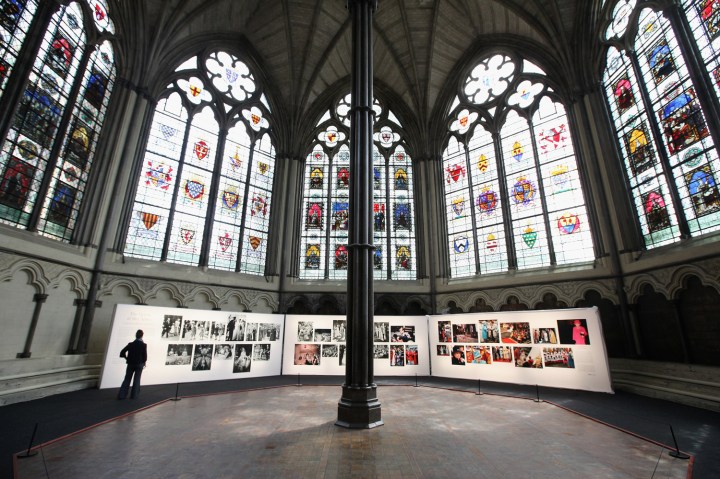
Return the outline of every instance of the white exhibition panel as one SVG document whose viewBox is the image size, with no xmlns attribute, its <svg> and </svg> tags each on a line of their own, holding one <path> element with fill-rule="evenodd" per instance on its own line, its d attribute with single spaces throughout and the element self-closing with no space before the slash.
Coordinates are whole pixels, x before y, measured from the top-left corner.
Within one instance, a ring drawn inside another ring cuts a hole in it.
<svg viewBox="0 0 720 479">
<path fill-rule="evenodd" d="M 282 372 L 287 375 L 345 375 L 346 316 L 320 315 L 286 315 L 286 329 Z M 428 344 L 427 316 L 374 316 L 374 356 L 373 363 L 375 376 L 425 376 L 430 374 L 430 358 Z"/>
<path fill-rule="evenodd" d="M 136 331 L 142 328 L 148 352 L 147 365 L 142 374 L 142 385 L 220 380 L 281 375 L 284 315 L 186 309 L 148 306 L 144 305 L 116 305 L 100 381 L 100 388 L 119 387 L 124 377 L 126 368 L 125 360 L 119 356 L 120 352 L 130 341 L 134 340 Z"/>
<path fill-rule="evenodd" d="M 594 308 L 439 315 L 432 315 L 429 322 L 432 363 L 432 375 L 446 377 L 584 390 L 600 392 L 613 393 L 605 344 L 598 309 Z"/>
</svg>

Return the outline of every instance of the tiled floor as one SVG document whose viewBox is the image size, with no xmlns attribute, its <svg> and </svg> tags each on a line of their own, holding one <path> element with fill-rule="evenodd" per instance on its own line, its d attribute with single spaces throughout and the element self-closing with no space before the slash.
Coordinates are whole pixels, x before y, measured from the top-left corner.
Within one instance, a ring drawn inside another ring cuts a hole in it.
<svg viewBox="0 0 720 479">
<path fill-rule="evenodd" d="M 334 426 L 341 389 L 336 386 L 288 386 L 167 401 L 43 446 L 35 457 L 16 460 L 17 478 L 186 478 L 195 477 L 328 478 L 332 477 L 445 478 L 687 478 L 689 461 L 673 459 L 663 447 L 544 402 L 435 388 L 404 386 L 381 386 L 378 390 L 385 425 L 371 430 L 348 430 Z"/>
</svg>

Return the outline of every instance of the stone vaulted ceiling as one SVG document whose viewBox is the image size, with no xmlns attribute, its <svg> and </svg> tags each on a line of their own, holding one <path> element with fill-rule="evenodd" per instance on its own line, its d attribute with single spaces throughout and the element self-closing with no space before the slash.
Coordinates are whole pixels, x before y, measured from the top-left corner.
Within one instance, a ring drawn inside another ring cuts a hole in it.
<svg viewBox="0 0 720 479">
<path fill-rule="evenodd" d="M 344 84 L 348 89 L 351 70 L 351 24 L 345 0 L 110 0 L 119 36 L 119 57 L 125 59 L 123 74 L 137 84 L 152 90 L 161 72 L 171 70 L 194 46 L 220 38 L 239 43 L 239 47 L 249 49 L 262 69 L 262 78 L 271 88 L 277 104 L 282 105 L 290 125 L 303 123 L 315 104 L 331 87 Z M 418 125 L 427 124 L 443 99 L 441 94 L 461 61 L 491 41 L 504 37 L 509 44 L 531 45 L 539 51 L 551 52 L 557 65 L 570 65 L 583 54 L 579 46 L 588 36 L 587 26 L 599 5 L 600 0 L 379 0 L 374 19 L 374 64 L 376 84 L 395 95 L 417 119 Z"/>
</svg>

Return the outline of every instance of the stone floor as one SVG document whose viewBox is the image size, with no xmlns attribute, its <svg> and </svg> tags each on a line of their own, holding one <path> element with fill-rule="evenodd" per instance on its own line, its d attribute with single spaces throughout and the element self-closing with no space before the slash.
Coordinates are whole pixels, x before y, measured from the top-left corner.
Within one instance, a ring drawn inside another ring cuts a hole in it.
<svg viewBox="0 0 720 479">
<path fill-rule="evenodd" d="M 193 477 L 310 478 L 351 477 L 434 478 L 687 478 L 691 461 L 674 459 L 663 446 L 544 402 L 436 388 L 404 386 L 383 386 L 378 389 L 384 426 L 369 430 L 348 430 L 334 426 L 341 389 L 336 386 L 289 386 L 184 398 L 179 401 L 165 401 L 38 447 L 37 456 L 14 460 L 16 478 L 188 478 Z"/>
</svg>

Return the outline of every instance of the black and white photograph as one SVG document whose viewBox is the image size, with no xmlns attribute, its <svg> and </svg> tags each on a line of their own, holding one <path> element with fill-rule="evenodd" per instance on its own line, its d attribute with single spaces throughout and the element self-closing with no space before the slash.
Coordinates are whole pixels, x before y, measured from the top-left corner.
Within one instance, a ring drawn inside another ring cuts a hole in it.
<svg viewBox="0 0 720 479">
<path fill-rule="evenodd" d="M 176 340 L 180 338 L 181 325 L 182 321 L 182 315 L 164 315 L 161 331 L 161 339 Z"/>
<path fill-rule="evenodd" d="M 252 356 L 252 344 L 236 344 L 233 365 L 233 373 L 240 373 L 249 372 L 251 368 Z"/>
<path fill-rule="evenodd" d="M 415 335 L 414 326 L 399 326 L 393 325 L 390 329 L 391 342 L 415 342 Z"/>
<path fill-rule="evenodd" d="M 232 345 L 228 344 L 216 344 L 215 347 L 214 359 L 223 361 L 232 359 L 233 355 Z"/>
<path fill-rule="evenodd" d="M 375 344 L 373 350 L 373 358 L 376 359 L 388 359 L 389 357 L 389 349 L 388 345 L 379 345 Z"/>
<path fill-rule="evenodd" d="M 247 323 L 245 329 L 245 341 L 256 341 L 257 337 L 258 323 Z"/>
<path fill-rule="evenodd" d="M 232 315 L 229 315 L 226 327 L 225 341 L 233 341 L 236 325 L 238 321 L 236 316 Z"/>
<path fill-rule="evenodd" d="M 275 341 L 279 340 L 280 336 L 280 331 L 281 325 L 273 323 L 260 323 L 258 331 L 258 341 Z"/>
<path fill-rule="evenodd" d="M 442 344 L 444 345 L 437 345 L 437 356 L 450 356 L 450 350 L 448 345 Z"/>
<path fill-rule="evenodd" d="M 192 344 L 172 344 L 168 346 L 165 365 L 190 365 L 192 357 Z"/>
<path fill-rule="evenodd" d="M 313 341 L 313 321 L 298 321 L 298 329 L 297 342 L 309 342 Z"/>
<path fill-rule="evenodd" d="M 333 320 L 333 335 L 332 340 L 335 342 L 346 342 L 346 320 Z"/>
<path fill-rule="evenodd" d="M 341 366 L 345 365 L 345 353 L 346 345 L 342 344 L 340 345 L 339 346 L 339 365 Z"/>
<path fill-rule="evenodd" d="M 327 342 L 327 343 L 331 342 L 331 329 L 321 329 L 317 328 L 319 329 L 315 329 L 314 340 L 316 342 Z"/>
<path fill-rule="evenodd" d="M 211 339 L 215 341 L 221 341 L 225 339 L 225 330 L 226 326 L 225 322 L 219 321 L 213 321 L 210 328 L 211 334 Z"/>
<path fill-rule="evenodd" d="M 194 350 L 192 364 L 192 371 L 203 371 L 210 370 L 212 362 L 213 348 L 213 344 L 196 344 Z"/>
<path fill-rule="evenodd" d="M 210 323 L 209 321 L 195 320 L 186 320 L 183 324 L 182 340 L 200 341 L 210 339 L 210 334 L 209 329 Z"/>
<path fill-rule="evenodd" d="M 321 352 L 320 349 L 320 344 L 296 344 L 295 346 L 294 365 L 320 365 Z"/>
<path fill-rule="evenodd" d="M 270 359 L 270 355 L 271 345 L 266 343 L 262 344 L 255 344 L 253 347 L 253 355 L 252 357 L 254 361 L 267 361 Z"/>
<path fill-rule="evenodd" d="M 373 342 L 389 342 L 389 322 L 374 322 L 374 327 Z"/>
<path fill-rule="evenodd" d="M 324 344 L 323 343 L 321 352 L 323 358 L 337 358 L 338 356 L 339 350 L 338 345 L 334 344 Z"/>
<path fill-rule="evenodd" d="M 405 366 L 405 345 L 390 345 L 390 366 Z"/>
</svg>

